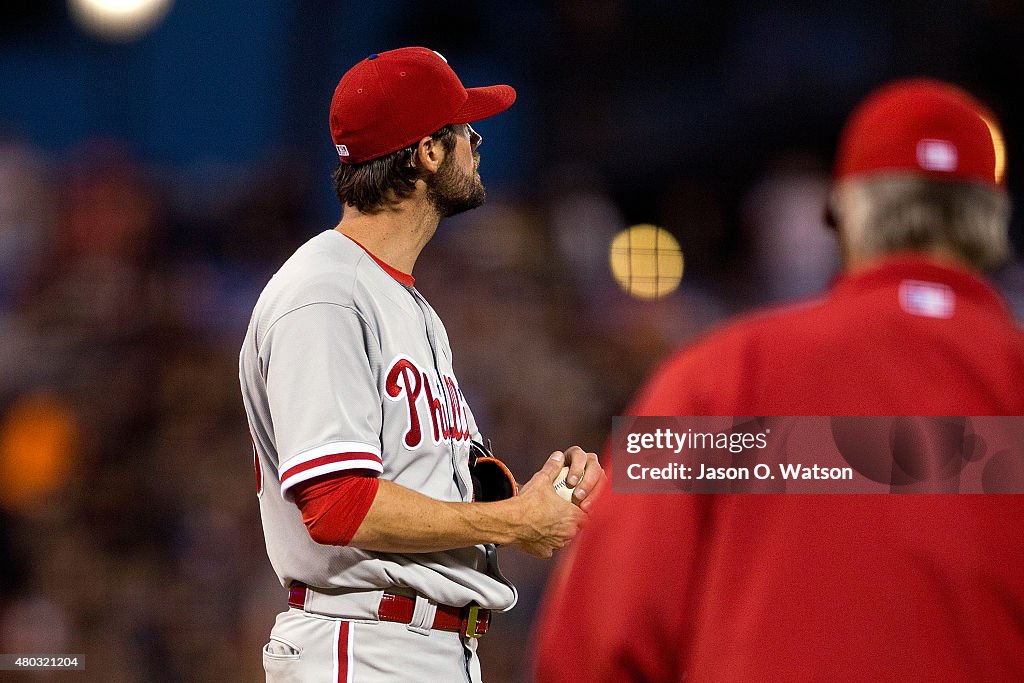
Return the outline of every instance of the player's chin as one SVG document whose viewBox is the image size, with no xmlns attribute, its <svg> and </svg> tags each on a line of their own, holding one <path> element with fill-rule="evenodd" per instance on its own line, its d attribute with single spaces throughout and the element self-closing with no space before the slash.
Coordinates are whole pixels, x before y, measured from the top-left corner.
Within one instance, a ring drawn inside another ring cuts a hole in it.
<svg viewBox="0 0 1024 683">
<path fill-rule="evenodd" d="M 463 211 L 473 209 L 482 205 L 486 199 L 486 190 L 478 174 L 474 182 L 468 192 L 463 197 L 460 203 L 464 208 L 462 208 Z"/>
<path fill-rule="evenodd" d="M 478 198 L 471 202 L 467 202 L 461 205 L 456 213 L 461 213 L 475 209 L 479 207 L 485 203 L 485 196 L 482 192 Z"/>
<path fill-rule="evenodd" d="M 482 185 L 479 185 L 477 190 L 464 196 L 458 200 L 448 201 L 439 206 L 440 214 L 444 217 L 451 217 L 459 214 L 479 207 L 485 202 L 486 196 L 486 192 Z"/>
</svg>

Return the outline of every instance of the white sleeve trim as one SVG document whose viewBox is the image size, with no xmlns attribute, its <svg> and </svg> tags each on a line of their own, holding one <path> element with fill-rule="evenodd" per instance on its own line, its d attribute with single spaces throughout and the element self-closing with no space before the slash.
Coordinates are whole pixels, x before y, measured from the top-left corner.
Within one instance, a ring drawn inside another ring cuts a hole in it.
<svg viewBox="0 0 1024 683">
<path fill-rule="evenodd" d="M 278 467 L 279 476 L 296 466 L 325 456 L 348 453 L 364 453 L 375 455 L 379 459 L 381 455 L 380 447 L 362 442 L 346 441 L 339 441 L 324 444 L 301 452 L 280 463 Z"/>
<path fill-rule="evenodd" d="M 363 460 L 344 460 L 316 466 L 299 472 L 281 481 L 281 495 L 290 501 L 286 494 L 294 485 L 325 474 L 350 470 L 370 470 L 379 474 L 383 472 L 383 468 L 380 462 L 373 460 L 367 459 Z"/>
</svg>

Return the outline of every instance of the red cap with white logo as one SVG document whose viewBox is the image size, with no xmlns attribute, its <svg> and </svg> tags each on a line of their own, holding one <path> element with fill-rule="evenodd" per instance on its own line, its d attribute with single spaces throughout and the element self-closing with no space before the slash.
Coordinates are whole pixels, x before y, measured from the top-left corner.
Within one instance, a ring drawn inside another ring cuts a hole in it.
<svg viewBox="0 0 1024 683">
<path fill-rule="evenodd" d="M 848 120 L 841 135 L 835 167 L 835 179 L 840 180 L 853 177 L 902 172 L 921 174 L 938 179 L 977 182 L 1005 190 L 1005 145 L 995 116 L 975 98 L 958 87 L 936 80 L 923 78 L 897 81 L 884 86 L 870 95 L 855 110 Z"/>
<path fill-rule="evenodd" d="M 515 90 L 507 85 L 465 88 L 458 77 L 439 53 L 423 47 L 407 47 L 371 55 L 354 66 L 341 78 L 333 96 L 330 113 L 331 133 L 341 161 L 350 164 L 362 163 L 406 147 L 450 124 L 470 123 L 500 113 L 512 105 L 516 98 Z"/>
</svg>

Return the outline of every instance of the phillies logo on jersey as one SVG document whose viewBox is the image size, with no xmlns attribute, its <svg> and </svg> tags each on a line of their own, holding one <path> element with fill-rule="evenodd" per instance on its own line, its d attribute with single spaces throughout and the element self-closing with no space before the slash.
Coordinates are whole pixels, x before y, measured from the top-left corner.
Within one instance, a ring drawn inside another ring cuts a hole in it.
<svg viewBox="0 0 1024 683">
<path fill-rule="evenodd" d="M 403 439 L 404 445 L 411 450 L 422 445 L 425 419 L 421 418 L 421 406 L 429 416 L 433 444 L 439 444 L 443 440 L 453 439 L 457 441 L 468 440 L 470 436 L 467 412 L 464 406 L 462 395 L 454 378 L 446 375 L 432 382 L 429 374 L 419 368 L 408 356 L 400 355 L 393 361 L 386 375 L 385 384 L 386 395 L 393 401 L 405 401 L 407 407 L 408 427 Z"/>
</svg>

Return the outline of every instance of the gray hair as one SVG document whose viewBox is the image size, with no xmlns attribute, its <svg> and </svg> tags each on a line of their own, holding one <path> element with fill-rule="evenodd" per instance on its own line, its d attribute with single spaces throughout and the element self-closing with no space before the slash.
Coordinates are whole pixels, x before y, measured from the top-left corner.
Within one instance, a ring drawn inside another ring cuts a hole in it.
<svg viewBox="0 0 1024 683">
<path fill-rule="evenodd" d="M 915 175 L 897 173 L 843 181 L 833 189 L 830 202 L 847 255 L 855 254 L 861 257 L 877 256 L 898 251 L 945 251 L 981 270 L 997 267 L 1008 258 L 1010 251 L 1008 237 L 1010 202 L 1006 194 L 981 183 L 940 181 Z"/>
</svg>

